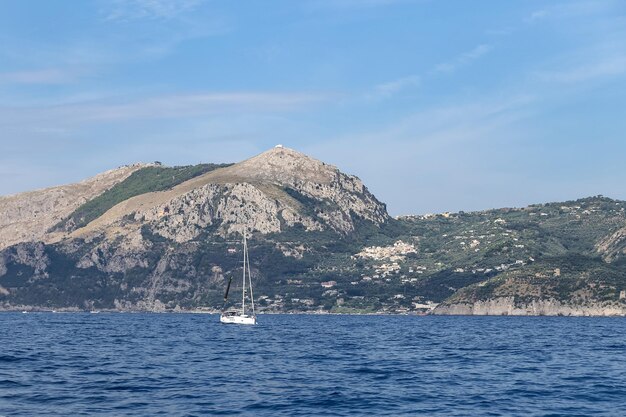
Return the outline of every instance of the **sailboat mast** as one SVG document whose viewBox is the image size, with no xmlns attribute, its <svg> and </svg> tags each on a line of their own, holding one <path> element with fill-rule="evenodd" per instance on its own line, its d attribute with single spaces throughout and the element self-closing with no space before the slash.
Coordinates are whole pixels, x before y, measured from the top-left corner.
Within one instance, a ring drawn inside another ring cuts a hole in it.
<svg viewBox="0 0 626 417">
<path fill-rule="evenodd" d="M 242 315 L 245 315 L 245 303 L 246 281 L 246 267 L 247 249 L 246 232 L 244 229 L 243 237 L 244 255 L 243 276 L 242 300 Z"/>
<path fill-rule="evenodd" d="M 252 286 L 251 276 L 251 272 L 249 260 L 249 254 L 247 250 L 246 252 L 246 258 L 248 273 L 248 277 L 250 292 L 251 303 L 252 311 L 252 315 L 255 316 L 254 300 Z"/>
</svg>

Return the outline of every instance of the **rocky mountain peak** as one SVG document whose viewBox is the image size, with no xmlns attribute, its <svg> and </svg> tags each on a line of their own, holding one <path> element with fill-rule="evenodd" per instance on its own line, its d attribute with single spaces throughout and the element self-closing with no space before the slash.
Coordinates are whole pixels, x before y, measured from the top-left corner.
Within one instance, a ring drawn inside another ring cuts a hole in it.
<svg viewBox="0 0 626 417">
<path fill-rule="evenodd" d="M 279 232 L 300 223 L 307 230 L 321 230 L 330 229 L 345 235 L 355 230 L 357 218 L 380 225 L 389 220 L 385 205 L 377 200 L 357 177 L 342 173 L 335 167 L 310 157 L 302 153 L 279 145 L 247 160 L 214 171 L 176 187 L 171 191 L 178 196 L 164 200 L 160 194 L 161 203 L 154 209 L 144 210 L 134 203 L 132 211 L 141 212 L 141 216 L 156 224 L 157 233 L 180 241 L 195 238 L 200 230 L 210 225 L 219 225 L 220 234 L 240 233 L 244 228 L 264 234 Z M 189 233 L 183 233 L 190 226 Z"/>
<path fill-rule="evenodd" d="M 389 220 L 385 205 L 377 200 L 356 176 L 344 174 L 337 168 L 289 148 L 278 146 L 242 162 L 227 166 L 215 166 L 210 169 L 195 167 L 169 167 L 136 165 L 103 174 L 90 180 L 56 189 L 44 190 L 33 198 L 28 194 L 19 195 L 17 203 L 0 199 L 0 222 L 0 249 L 19 242 L 40 241 L 55 243 L 68 239 L 89 239 L 95 236 L 106 236 L 107 240 L 123 239 L 130 242 L 139 230 L 149 230 L 165 238 L 183 243 L 195 239 L 207 230 L 222 236 L 241 232 L 245 229 L 264 234 L 281 232 L 298 225 L 308 231 L 331 230 L 344 235 L 353 232 L 362 219 L 379 226 Z M 176 175 L 188 175 L 188 179 L 175 182 Z M 104 193 L 115 185 L 114 193 Z"/>
<path fill-rule="evenodd" d="M 234 165 L 227 170 L 241 178 L 264 180 L 286 185 L 290 185 L 299 182 L 308 182 L 320 184 L 328 184 L 334 180 L 339 172 L 337 168 L 315 159 L 295 150 L 278 145 L 277 146 L 249 159 Z"/>
</svg>

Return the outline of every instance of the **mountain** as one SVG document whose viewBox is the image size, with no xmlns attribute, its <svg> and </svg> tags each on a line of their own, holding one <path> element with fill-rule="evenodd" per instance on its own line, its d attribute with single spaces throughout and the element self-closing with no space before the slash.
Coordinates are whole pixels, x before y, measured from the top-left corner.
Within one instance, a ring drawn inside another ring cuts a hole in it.
<svg viewBox="0 0 626 417">
<path fill-rule="evenodd" d="M 258 250 L 263 256 L 255 272 L 260 280 L 268 279 L 268 272 L 297 266 L 301 270 L 307 270 L 314 261 L 304 257 L 304 252 L 318 253 L 317 243 L 327 242 L 330 247 L 338 240 L 350 240 L 365 224 L 375 228 L 391 221 L 384 204 L 380 203 L 356 177 L 344 174 L 334 167 L 287 148 L 276 147 L 253 158 L 236 164 L 168 168 L 157 164 L 124 167 L 106 174 L 106 185 L 100 176 L 80 184 L 37 191 L 35 200 L 30 193 L 0 198 L 4 222 L 0 225 L 1 247 L 5 249 L 0 254 L 0 301 L 6 309 L 18 306 L 36 306 L 90 308 L 121 308 L 158 310 L 175 307 L 218 306 L 225 276 L 236 272 L 239 267 L 236 241 L 245 228 L 257 240 Z M 14 219 L 28 226 L 29 233 L 12 233 L 19 226 Z M 61 207 L 48 213 L 48 207 Z M 314 242 L 304 245 L 310 236 Z M 297 238 L 303 234 L 308 237 L 304 240 Z"/>
<path fill-rule="evenodd" d="M 269 311 L 430 313 L 437 314 L 479 314 L 626 315 L 626 203 L 599 196 L 568 202 L 533 205 L 528 207 L 393 218 L 357 177 L 345 174 L 337 168 L 280 145 L 250 159 L 234 164 L 206 164 L 170 168 L 157 163 L 118 168 L 80 183 L 0 198 L 0 309 L 103 309 L 163 311 L 221 308 L 225 281 L 241 274 L 239 241 L 244 230 L 248 231 L 254 286 L 260 310 Z"/>
</svg>

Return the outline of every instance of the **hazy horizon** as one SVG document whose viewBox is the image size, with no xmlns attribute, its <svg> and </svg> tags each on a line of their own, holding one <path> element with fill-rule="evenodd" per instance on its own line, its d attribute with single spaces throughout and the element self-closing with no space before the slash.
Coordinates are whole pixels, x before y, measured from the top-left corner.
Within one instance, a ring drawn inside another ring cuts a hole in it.
<svg viewBox="0 0 626 417">
<path fill-rule="evenodd" d="M 7 195 L 81 180 L 117 166 L 157 160 L 169 165 L 240 161 L 281 143 L 357 176 L 388 208 L 391 215 L 467 211 L 571 200 L 600 194 L 626 200 L 623 132 L 626 125 L 626 4 L 616 1 L 588 1 L 440 2 L 421 0 L 321 0 L 232 3 L 196 0 L 167 1 L 161 0 L 108 1 L 94 0 L 78 3 L 3 2 L 0 9 L 0 195 Z"/>
</svg>

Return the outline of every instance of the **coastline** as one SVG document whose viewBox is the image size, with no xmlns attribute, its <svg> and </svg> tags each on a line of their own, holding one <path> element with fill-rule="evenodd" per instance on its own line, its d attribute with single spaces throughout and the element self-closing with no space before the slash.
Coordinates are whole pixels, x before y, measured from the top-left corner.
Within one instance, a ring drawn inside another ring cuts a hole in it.
<svg viewBox="0 0 626 417">
<path fill-rule="evenodd" d="M 512 297 L 500 297 L 483 301 L 469 302 L 462 302 L 451 304 L 441 304 L 430 313 L 434 315 L 493 316 L 558 316 L 581 317 L 626 317 L 626 304 L 611 302 L 597 302 L 586 304 L 563 303 L 558 300 L 552 299 L 534 300 L 524 303 L 516 300 Z"/>
<path fill-rule="evenodd" d="M 338 312 L 316 311 L 258 311 L 256 315 L 322 315 L 345 316 L 455 316 L 546 317 L 626 317 L 626 306 L 618 306 L 607 304 L 579 305 L 563 304 L 553 300 L 546 300 L 534 301 L 528 304 L 516 305 L 512 300 L 490 300 L 473 303 L 463 303 L 447 305 L 441 305 L 430 312 L 412 312 L 406 313 L 384 312 Z M 65 308 L 36 307 L 32 306 L 17 306 L 8 308 L 0 308 L 0 313 L 67 313 L 90 314 L 99 313 L 122 314 L 197 314 L 218 315 L 222 311 L 215 309 L 181 309 L 159 310 L 133 309 L 108 309 L 86 310 L 73 307 Z"/>
</svg>

